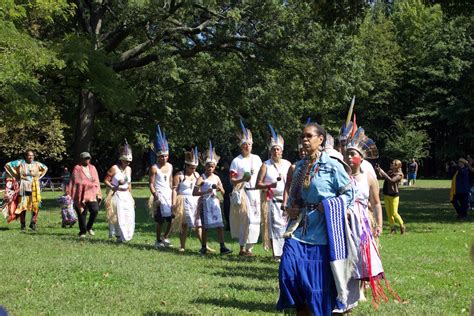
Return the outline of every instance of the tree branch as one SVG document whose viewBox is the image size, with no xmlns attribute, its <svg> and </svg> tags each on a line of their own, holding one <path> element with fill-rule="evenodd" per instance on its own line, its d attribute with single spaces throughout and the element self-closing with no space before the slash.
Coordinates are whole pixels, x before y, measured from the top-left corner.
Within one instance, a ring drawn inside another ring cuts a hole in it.
<svg viewBox="0 0 474 316">
<path fill-rule="evenodd" d="M 148 49 L 152 44 L 153 43 L 152 40 L 148 40 L 132 48 L 121 54 L 120 58 L 120 62 L 122 62 L 126 60 L 131 58 L 136 57 Z"/>
<path fill-rule="evenodd" d="M 116 72 L 120 72 L 126 70 L 145 66 L 153 62 L 158 61 L 159 57 L 158 55 L 154 54 L 150 54 L 140 58 L 137 57 L 129 59 L 113 64 L 112 67 Z"/>
<path fill-rule="evenodd" d="M 79 19 L 83 29 L 86 33 L 91 34 L 92 34 L 92 30 L 90 27 L 90 26 L 89 22 L 85 16 L 84 8 L 81 0 L 76 0 L 77 12 L 77 15 Z"/>
</svg>

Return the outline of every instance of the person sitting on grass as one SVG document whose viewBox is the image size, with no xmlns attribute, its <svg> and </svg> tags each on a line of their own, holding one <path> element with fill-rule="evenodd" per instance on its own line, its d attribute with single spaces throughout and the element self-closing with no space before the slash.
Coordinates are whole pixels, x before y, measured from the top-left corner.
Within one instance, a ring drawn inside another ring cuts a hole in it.
<svg viewBox="0 0 474 316">
<path fill-rule="evenodd" d="M 202 162 L 205 166 L 205 173 L 199 177 L 193 190 L 193 196 L 200 196 L 198 204 L 198 210 L 200 211 L 201 219 L 203 225 L 200 255 L 205 255 L 207 252 L 207 230 L 211 228 L 216 228 L 220 245 L 220 254 L 224 255 L 233 252 L 225 246 L 224 237 L 224 226 L 219 198 L 216 195 L 217 191 L 221 192 L 221 194 L 225 194 L 220 178 L 213 173 L 220 158 L 216 153 L 210 142 L 210 147 L 202 157 Z"/>
</svg>

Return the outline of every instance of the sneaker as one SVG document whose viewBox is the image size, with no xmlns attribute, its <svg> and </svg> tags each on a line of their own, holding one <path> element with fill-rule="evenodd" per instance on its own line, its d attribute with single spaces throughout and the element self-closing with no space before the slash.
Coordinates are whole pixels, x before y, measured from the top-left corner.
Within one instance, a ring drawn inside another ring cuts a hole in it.
<svg viewBox="0 0 474 316">
<path fill-rule="evenodd" d="M 184 253 L 185 252 L 185 248 L 180 247 L 179 250 L 180 253 Z"/>
<path fill-rule="evenodd" d="M 204 255 L 203 256 L 207 254 L 207 249 L 205 248 L 201 248 L 199 251 L 200 255 Z"/>
<path fill-rule="evenodd" d="M 390 231 L 390 234 L 395 234 L 396 232 L 396 231 L 395 227 L 392 227 Z"/>
<path fill-rule="evenodd" d="M 173 247 L 169 239 L 167 238 L 166 238 L 162 240 L 162 244 L 166 247 Z"/>
<path fill-rule="evenodd" d="M 79 235 L 78 235 L 81 240 L 86 238 L 86 234 L 79 233 Z"/>
<path fill-rule="evenodd" d="M 94 236 L 95 234 L 95 232 L 91 229 L 90 229 L 87 231 L 89 235 Z"/>
<path fill-rule="evenodd" d="M 33 223 L 30 223 L 29 227 L 32 231 L 36 231 L 36 224 L 32 222 Z"/>
<path fill-rule="evenodd" d="M 229 254 L 232 253 L 232 250 L 225 247 L 224 247 L 220 249 L 220 254 L 223 255 Z"/>
<path fill-rule="evenodd" d="M 158 239 L 155 243 L 154 247 L 157 249 L 165 248 L 165 246 L 163 242 L 162 241 L 158 241 Z"/>
<path fill-rule="evenodd" d="M 26 225 L 23 225 L 22 223 L 21 228 L 21 232 L 24 233 L 26 232 Z"/>
</svg>

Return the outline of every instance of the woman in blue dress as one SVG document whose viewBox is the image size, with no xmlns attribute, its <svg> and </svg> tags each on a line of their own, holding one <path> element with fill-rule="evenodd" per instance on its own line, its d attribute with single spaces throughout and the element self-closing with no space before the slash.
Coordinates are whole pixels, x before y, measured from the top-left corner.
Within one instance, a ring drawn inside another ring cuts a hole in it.
<svg viewBox="0 0 474 316">
<path fill-rule="evenodd" d="M 336 159 L 329 157 L 327 153 L 321 151 L 326 139 L 326 132 L 318 123 L 309 123 L 305 127 L 301 136 L 302 145 L 307 154 L 305 158 L 296 164 L 287 204 L 286 211 L 291 219 L 296 219 L 302 213 L 300 225 L 285 242 L 279 270 L 280 296 L 277 305 L 278 311 L 294 307 L 299 315 L 306 315 L 310 313 L 317 315 L 330 315 L 334 309 L 343 307 L 347 298 L 347 281 L 350 276 L 350 265 L 349 242 L 346 242 L 346 230 L 345 207 L 353 202 L 354 196 L 349 177 L 342 164 Z M 337 240 L 344 241 L 341 245 Z"/>
</svg>

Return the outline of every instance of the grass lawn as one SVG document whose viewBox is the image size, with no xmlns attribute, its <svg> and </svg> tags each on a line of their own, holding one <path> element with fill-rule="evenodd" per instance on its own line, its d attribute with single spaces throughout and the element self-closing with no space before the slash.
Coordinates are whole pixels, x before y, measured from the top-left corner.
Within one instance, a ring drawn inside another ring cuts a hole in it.
<svg viewBox="0 0 474 316">
<path fill-rule="evenodd" d="M 228 246 L 234 250 L 234 254 L 224 257 L 217 255 L 199 256 L 197 252 L 200 246 L 195 237 L 190 237 L 187 244 L 188 252 L 181 254 L 177 252 L 179 241 L 175 234 L 171 239 L 176 248 L 159 251 L 154 249 L 154 226 L 145 209 L 148 189 L 135 189 L 134 194 L 137 205 L 135 238 L 129 243 L 120 245 L 108 240 L 108 232 L 103 209 L 99 214 L 95 228 L 96 236 L 81 241 L 77 239 L 78 227 L 61 228 L 59 208 L 56 202 L 57 192 L 44 192 L 44 205 L 38 219 L 38 233 L 20 233 L 18 222 L 7 225 L 2 217 L 0 221 L 0 250 L 2 269 L 0 276 L 0 303 L 13 315 L 60 314 L 64 315 L 77 314 L 251 314 L 276 313 L 275 304 L 278 297 L 278 263 L 271 260 L 271 254 L 264 251 L 260 245 L 256 246 L 257 259 L 242 259 L 238 257 L 238 243 L 228 239 Z M 403 305 L 394 301 L 380 304 L 378 315 L 468 315 L 474 291 L 474 266 L 470 258 L 470 248 L 474 238 L 473 213 L 469 222 L 457 222 L 454 210 L 448 202 L 449 180 L 418 180 L 416 187 L 402 188 L 399 211 L 407 225 L 407 235 L 389 235 L 387 225 L 381 238 L 381 254 L 385 270 L 392 287 L 404 301 Z M 353 315 L 376 314 L 370 302 L 363 302 L 353 311 Z M 212 247 L 219 249 L 213 232 L 210 238 Z"/>
</svg>

